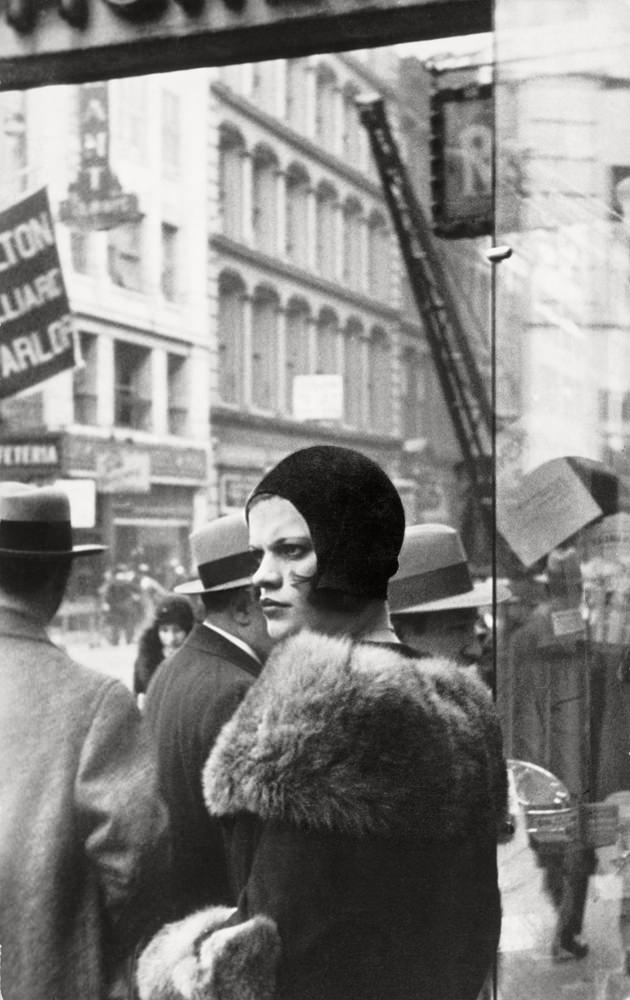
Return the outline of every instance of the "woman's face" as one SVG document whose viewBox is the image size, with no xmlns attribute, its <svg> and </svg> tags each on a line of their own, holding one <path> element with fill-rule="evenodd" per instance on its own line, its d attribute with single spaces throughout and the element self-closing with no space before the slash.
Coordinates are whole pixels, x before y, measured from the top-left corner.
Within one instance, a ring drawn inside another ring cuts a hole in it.
<svg viewBox="0 0 630 1000">
<path fill-rule="evenodd" d="M 177 649 L 182 645 L 188 633 L 179 625 L 172 623 L 166 623 L 159 626 L 158 632 L 160 640 L 164 650 L 165 656 Z"/>
<path fill-rule="evenodd" d="M 317 568 L 317 560 L 307 523 L 291 502 L 283 498 L 274 496 L 256 501 L 249 513 L 249 533 L 250 547 L 260 563 L 251 581 L 259 592 L 259 599 L 271 638 L 278 639 L 306 627 L 318 630 L 320 613 L 308 602 L 313 579 Z"/>
</svg>

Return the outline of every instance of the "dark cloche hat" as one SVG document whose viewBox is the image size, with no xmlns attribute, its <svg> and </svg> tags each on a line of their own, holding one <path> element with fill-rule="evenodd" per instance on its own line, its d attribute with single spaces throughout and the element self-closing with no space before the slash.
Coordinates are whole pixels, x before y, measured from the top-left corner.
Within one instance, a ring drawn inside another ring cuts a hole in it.
<svg viewBox="0 0 630 1000">
<path fill-rule="evenodd" d="M 247 514 L 255 498 L 267 494 L 279 496 L 291 502 L 308 523 L 317 559 L 316 588 L 337 590 L 347 594 L 383 599 L 387 597 L 387 583 L 398 567 L 398 556 L 404 536 L 405 520 L 403 505 L 395 486 L 377 463 L 357 451 L 336 446 L 321 445 L 302 449 L 287 456 L 265 475 L 248 499 L 246 509 Z"/>
<path fill-rule="evenodd" d="M 0 555 L 47 559 L 83 556 L 101 553 L 105 550 L 105 546 L 98 544 L 73 545 L 69 498 L 63 490 L 52 486 L 37 487 L 27 484 L 15 482 L 2 482 L 0 486 Z"/>
<path fill-rule="evenodd" d="M 194 614 L 192 606 L 190 602 L 186 597 L 175 594 L 166 594 L 159 602 L 156 608 L 155 619 L 158 626 L 163 625 L 172 624 L 177 625 L 188 632 L 192 629 L 194 622 Z"/>
</svg>

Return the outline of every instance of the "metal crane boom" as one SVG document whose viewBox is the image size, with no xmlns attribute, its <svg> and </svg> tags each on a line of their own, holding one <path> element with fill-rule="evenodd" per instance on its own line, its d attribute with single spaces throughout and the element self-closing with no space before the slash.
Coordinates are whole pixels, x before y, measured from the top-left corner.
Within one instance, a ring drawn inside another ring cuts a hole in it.
<svg viewBox="0 0 630 1000">
<path fill-rule="evenodd" d="M 390 213 L 398 238 L 416 303 L 423 321 L 428 344 L 475 498 L 481 505 L 484 522 L 491 530 L 493 410 L 486 386 L 453 300 L 448 279 L 439 256 L 433 247 L 429 223 L 411 185 L 388 122 L 383 99 L 378 95 L 363 95 L 356 98 L 360 118 L 367 131 Z"/>
</svg>

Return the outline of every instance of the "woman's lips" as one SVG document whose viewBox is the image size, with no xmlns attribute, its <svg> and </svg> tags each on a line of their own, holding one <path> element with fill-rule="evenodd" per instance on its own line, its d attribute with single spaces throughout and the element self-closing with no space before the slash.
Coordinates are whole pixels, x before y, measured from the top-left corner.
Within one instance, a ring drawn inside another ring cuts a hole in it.
<svg viewBox="0 0 630 1000">
<path fill-rule="evenodd" d="M 260 603 L 263 613 L 267 616 L 272 616 L 282 614 L 290 606 L 286 604 L 267 599 L 263 599 Z"/>
</svg>

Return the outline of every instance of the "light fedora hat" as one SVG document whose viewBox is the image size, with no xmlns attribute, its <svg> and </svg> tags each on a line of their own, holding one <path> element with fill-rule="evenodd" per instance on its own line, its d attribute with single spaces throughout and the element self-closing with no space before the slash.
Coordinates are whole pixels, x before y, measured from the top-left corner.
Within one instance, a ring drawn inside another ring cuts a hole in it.
<svg viewBox="0 0 630 1000">
<path fill-rule="evenodd" d="M 497 580 L 494 589 L 491 577 L 486 580 L 474 582 L 472 591 L 418 604 L 395 612 L 398 615 L 408 615 L 462 609 L 484 608 L 496 604 L 504 603 L 512 598 L 512 593 L 508 585 L 502 580 Z"/>
<path fill-rule="evenodd" d="M 450 526 L 439 524 L 421 524 L 407 528 L 399 559 L 399 569 L 390 582 L 388 596 L 391 612 L 395 614 L 411 614 L 453 609 L 482 607 L 493 603 L 493 589 L 491 580 L 473 584 L 465 551 L 458 532 Z M 506 600 L 512 595 L 505 584 L 497 583 L 495 601 Z"/>
<path fill-rule="evenodd" d="M 107 548 L 99 544 L 73 545 L 69 496 L 58 487 L 48 486 L 37 487 L 29 484 L 5 481 L 0 483 L 0 555 L 6 555 L 40 559 L 84 556 L 101 553 Z"/>
<path fill-rule="evenodd" d="M 248 547 L 248 531 L 244 513 L 222 516 L 210 522 L 190 535 L 191 548 L 199 579 L 180 584 L 174 588 L 177 593 L 190 594 L 201 594 L 238 588 L 249 584 L 255 568 L 254 558 Z"/>
<path fill-rule="evenodd" d="M 449 525 L 430 523 L 410 526 L 406 529 L 403 543 L 399 556 L 399 569 L 389 582 L 388 597 L 390 609 L 394 613 L 418 604 L 473 591 L 473 584 L 466 555 L 458 532 Z"/>
</svg>

